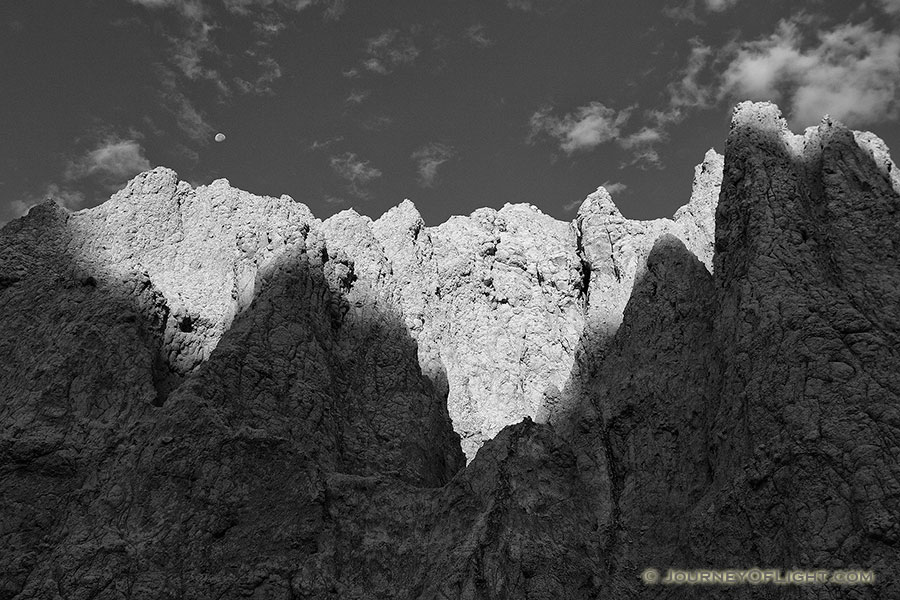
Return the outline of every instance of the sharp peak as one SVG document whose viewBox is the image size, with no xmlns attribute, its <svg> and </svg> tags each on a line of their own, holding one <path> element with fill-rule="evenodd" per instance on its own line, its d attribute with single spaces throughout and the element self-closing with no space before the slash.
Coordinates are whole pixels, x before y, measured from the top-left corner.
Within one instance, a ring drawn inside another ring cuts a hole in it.
<svg viewBox="0 0 900 600">
<path fill-rule="evenodd" d="M 595 191 L 588 195 L 579 208 L 577 214 L 577 218 L 582 218 L 590 214 L 597 214 L 607 217 L 624 218 L 615 203 L 607 189 L 603 186 L 599 186 Z"/>
</svg>

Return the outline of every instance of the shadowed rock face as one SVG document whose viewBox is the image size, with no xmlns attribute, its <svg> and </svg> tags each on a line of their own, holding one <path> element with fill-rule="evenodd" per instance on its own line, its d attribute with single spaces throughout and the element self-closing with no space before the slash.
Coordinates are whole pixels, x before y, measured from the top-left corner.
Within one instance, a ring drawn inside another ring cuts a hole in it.
<svg viewBox="0 0 900 600">
<path fill-rule="evenodd" d="M 717 595 L 739 598 L 893 598 L 900 561 L 900 262 L 897 171 L 880 139 L 827 121 L 797 137 L 770 104 L 742 104 L 736 109 L 724 159 L 711 151 L 696 171 L 693 198 L 670 220 L 624 220 L 604 189 L 589 196 L 570 225 L 524 205 L 509 205 L 427 228 L 409 201 L 374 221 L 348 210 L 323 222 L 290 198 L 258 198 L 219 182 L 194 190 L 165 168 L 144 173 L 99 208 L 71 214 L 49 202 L 0 231 L 0 454 L 0 598 L 500 598 L 695 597 L 696 588 L 644 585 L 638 576 L 644 568 L 867 568 L 877 572 L 877 584 L 853 588 L 750 586 L 715 589 Z"/>
</svg>

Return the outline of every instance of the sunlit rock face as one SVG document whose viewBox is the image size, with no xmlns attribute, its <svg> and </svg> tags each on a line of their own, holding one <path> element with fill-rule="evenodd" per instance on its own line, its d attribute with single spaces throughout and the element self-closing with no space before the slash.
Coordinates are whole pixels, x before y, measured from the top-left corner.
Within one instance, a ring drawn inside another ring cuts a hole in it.
<svg viewBox="0 0 900 600">
<path fill-rule="evenodd" d="M 689 597 L 696 589 L 642 584 L 639 573 L 646 567 L 870 568 L 877 583 L 852 589 L 860 599 L 899 596 L 900 512 L 900 247 L 898 173 L 882 140 L 828 120 L 798 136 L 790 132 L 774 105 L 745 103 L 736 108 L 724 157 L 710 151 L 695 171 L 693 196 L 670 220 L 625 220 L 603 188 L 587 197 L 571 224 L 554 219 L 527 205 L 505 205 L 428 227 L 408 200 L 374 221 L 349 210 L 322 221 L 293 199 L 253 196 L 221 180 L 195 190 L 167 169 L 149 170 L 97 208 L 71 214 L 50 201 L 0 231 L 0 537 L 0 598 L 506 598 Z M 734 598 L 780 598 L 784 587 L 736 587 L 715 591 Z M 846 588 L 803 587 L 800 597 L 841 597 Z"/>
</svg>

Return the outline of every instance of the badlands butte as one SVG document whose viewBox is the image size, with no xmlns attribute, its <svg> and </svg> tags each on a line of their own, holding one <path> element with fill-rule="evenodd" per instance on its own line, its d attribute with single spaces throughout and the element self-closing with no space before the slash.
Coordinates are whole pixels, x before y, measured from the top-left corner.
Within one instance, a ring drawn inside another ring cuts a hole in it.
<svg viewBox="0 0 900 600">
<path fill-rule="evenodd" d="M 795 136 L 774 105 L 743 103 L 736 108 L 723 157 L 710 150 L 695 172 L 693 196 L 670 220 L 625 220 L 602 187 L 584 201 L 572 223 L 557 221 L 529 205 L 505 205 L 428 227 L 408 200 L 374 221 L 349 210 L 322 221 L 293 199 L 253 196 L 220 180 L 195 189 L 164 167 L 143 173 L 99 207 L 70 213 L 50 200 L 2 229 L 0 239 L 0 599 L 244 598 L 291 599 L 900 598 L 900 177 L 881 139 L 829 120 Z M 873 585 L 647 586 L 640 578 L 644 568 L 868 569 L 876 574 Z"/>
</svg>

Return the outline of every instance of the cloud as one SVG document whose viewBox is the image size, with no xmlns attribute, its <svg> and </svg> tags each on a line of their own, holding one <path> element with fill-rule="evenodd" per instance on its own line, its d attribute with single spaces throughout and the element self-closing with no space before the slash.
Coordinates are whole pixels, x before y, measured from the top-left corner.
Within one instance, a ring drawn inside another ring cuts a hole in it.
<svg viewBox="0 0 900 600">
<path fill-rule="evenodd" d="M 542 108 L 533 114 L 530 120 L 531 132 L 528 140 L 543 134 L 558 140 L 561 149 L 569 154 L 580 151 L 590 150 L 602 144 L 616 140 L 620 137 L 622 127 L 628 120 L 631 114 L 631 109 L 617 111 L 596 101 L 576 109 L 573 113 L 560 117 L 553 116 L 549 107 Z"/>
<path fill-rule="evenodd" d="M 619 182 L 615 182 L 605 181 L 601 186 L 605 188 L 610 195 L 617 195 L 624 192 L 628 187 L 626 184 Z"/>
<path fill-rule="evenodd" d="M 704 3 L 707 9 L 712 12 L 722 12 L 731 8 L 735 6 L 741 0 L 704 0 Z"/>
<path fill-rule="evenodd" d="M 348 183 L 348 191 L 359 199 L 368 199 L 371 195 L 365 186 L 383 175 L 379 169 L 371 166 L 369 162 L 359 159 L 356 154 L 348 152 L 341 155 L 330 157 L 330 166 L 337 175 Z"/>
<path fill-rule="evenodd" d="M 392 72 L 402 65 L 413 63 L 420 53 L 410 36 L 402 34 L 396 29 L 389 29 L 366 41 L 366 49 L 367 57 L 363 60 L 362 65 L 367 71 L 384 75 Z"/>
<path fill-rule="evenodd" d="M 682 122 L 692 111 L 713 107 L 719 94 L 717 76 L 714 71 L 716 52 L 698 39 L 691 39 L 690 44 L 690 53 L 684 67 L 679 70 L 674 80 L 667 85 L 668 104 L 663 108 L 658 108 L 645 111 L 644 115 L 648 123 L 639 131 L 624 138 L 619 142 L 622 147 L 632 151 L 633 161 L 624 164 L 660 168 L 662 164 L 656 146 L 667 139 L 667 130 L 672 126 Z"/>
<path fill-rule="evenodd" d="M 769 100 L 781 103 L 795 125 L 803 126 L 817 123 L 825 113 L 852 127 L 897 118 L 900 114 L 900 38 L 899 32 L 884 32 L 874 29 L 871 22 L 841 25 L 831 30 L 821 30 L 805 37 L 801 30 L 802 20 L 784 20 L 770 37 L 739 45 L 733 49 L 732 57 L 722 77 L 721 95 L 736 99 Z"/>
<path fill-rule="evenodd" d="M 412 153 L 411 157 L 417 164 L 420 184 L 424 187 L 432 187 L 435 183 L 437 176 L 439 167 L 445 163 L 453 157 L 455 153 L 452 147 L 439 143 L 430 143 L 418 149 Z"/>
<path fill-rule="evenodd" d="M 0 215 L 0 225 L 11 220 L 25 215 L 32 207 L 43 203 L 50 198 L 71 211 L 79 210 L 89 205 L 89 199 L 83 190 L 101 188 L 108 192 L 116 191 L 133 176 L 151 168 L 140 143 L 135 140 L 110 137 L 78 156 L 68 159 L 58 182 L 44 183 L 41 192 L 11 201 Z"/>
<path fill-rule="evenodd" d="M 882 10 L 886 13 L 891 15 L 900 16 L 900 0 L 876 0 Z"/>
<path fill-rule="evenodd" d="M 393 124 L 394 120 L 392 117 L 385 115 L 374 115 L 360 122 L 360 126 L 367 131 L 382 131 L 388 128 Z"/>
<path fill-rule="evenodd" d="M 216 31 L 223 29 L 214 19 L 213 3 L 208 0 L 128 0 L 151 10 L 173 10 L 179 17 L 174 26 L 164 36 L 169 45 L 168 64 L 179 73 L 191 81 L 209 81 L 215 86 L 221 99 L 229 97 L 234 91 L 259 94 L 272 94 L 271 84 L 281 76 L 281 66 L 271 57 L 257 57 L 256 66 L 258 73 L 237 77 L 228 72 L 231 66 L 239 62 L 215 42 Z M 302 12 L 311 6 L 325 6 L 324 19 L 337 18 L 347 8 L 344 0 L 223 0 L 226 12 L 251 22 L 256 39 L 255 47 L 265 47 L 276 36 L 286 29 L 284 12 Z"/>
<path fill-rule="evenodd" d="M 344 140 L 344 136 L 333 136 L 335 137 L 328 138 L 324 140 L 314 140 L 307 146 L 308 150 L 313 152 L 327 148 L 334 144 Z"/>
<path fill-rule="evenodd" d="M 685 67 L 679 72 L 679 77 L 667 86 L 667 91 L 669 95 L 669 108 L 672 113 L 667 117 L 671 121 L 680 121 L 685 110 L 710 107 L 714 102 L 716 94 L 714 86 L 710 80 L 714 80 L 714 75 L 710 72 L 715 53 L 711 47 L 703 44 L 700 40 L 695 38 L 689 41 L 691 50 Z M 705 74 L 707 82 L 703 80 Z"/>
<path fill-rule="evenodd" d="M 620 146 L 631 153 L 631 160 L 624 162 L 622 166 L 637 166 L 643 169 L 652 168 L 662 168 L 662 163 L 656 145 L 666 140 L 667 136 L 662 126 L 646 126 L 638 131 L 616 141 Z"/>
<path fill-rule="evenodd" d="M 224 4 L 227 10 L 233 14 L 246 15 L 253 14 L 254 11 L 258 12 L 262 9 L 277 9 L 300 12 L 312 7 L 325 6 L 323 17 L 327 20 L 333 20 L 339 18 L 346 11 L 347 5 L 346 0 L 224 0 Z"/>
<path fill-rule="evenodd" d="M 254 82 L 250 82 L 240 77 L 235 77 L 234 82 L 242 92 L 260 95 L 271 95 L 275 93 L 271 85 L 282 76 L 282 71 L 278 62 L 274 59 L 270 57 L 265 57 L 258 61 L 258 65 L 261 71 Z"/>
<path fill-rule="evenodd" d="M 345 100 L 345 103 L 349 105 L 356 105 L 360 104 L 367 98 L 371 95 L 371 90 L 353 90 L 348 96 Z"/>
<path fill-rule="evenodd" d="M 530 121 L 531 131 L 528 141 L 533 141 L 535 137 L 543 135 L 550 137 L 557 141 L 560 148 L 568 154 L 591 150 L 602 144 L 614 143 L 631 154 L 631 159 L 622 165 L 636 165 L 642 168 L 661 168 L 662 164 L 656 146 L 667 138 L 664 123 L 654 116 L 655 111 L 649 111 L 653 123 L 629 134 L 623 132 L 624 127 L 632 117 L 635 107 L 631 107 L 618 111 L 608 107 L 599 102 L 592 102 L 562 117 L 553 116 L 549 108 L 544 108 L 533 114 Z"/>
<path fill-rule="evenodd" d="M 171 61 L 183 75 L 192 80 L 204 79 L 220 83 L 221 77 L 217 70 L 206 65 L 209 57 L 221 55 L 221 51 L 211 38 L 211 32 L 218 28 L 211 20 L 210 12 L 202 0 L 128 0 L 132 3 L 140 5 L 150 10 L 173 9 L 180 18 L 180 26 L 178 32 L 165 35 L 170 47 L 169 55 Z M 223 91 L 227 94 L 227 89 Z"/>
<path fill-rule="evenodd" d="M 212 136 L 215 132 L 215 128 L 209 123 L 203 113 L 198 109 L 194 105 L 183 92 L 176 73 L 165 67 L 158 65 L 156 70 L 160 86 L 158 92 L 158 98 L 163 107 L 174 117 L 176 126 L 193 141 L 202 145 L 208 144 Z"/>
<path fill-rule="evenodd" d="M 46 184 L 41 193 L 24 198 L 16 199 L 8 203 L 0 215 L 0 227 L 10 221 L 26 215 L 32 207 L 39 205 L 50 199 L 72 211 L 78 210 L 85 207 L 87 200 L 83 193 L 75 190 L 65 189 L 54 183 Z"/>
<path fill-rule="evenodd" d="M 686 0 L 676 4 L 663 7 L 662 12 L 671 19 L 678 21 L 688 21 L 697 24 L 703 23 L 698 15 L 698 0 Z M 700 3 L 707 12 L 717 13 L 721 13 L 732 8 L 738 4 L 741 0 L 701 0 Z"/>
<path fill-rule="evenodd" d="M 125 140 L 114 138 L 109 138 L 96 147 L 75 159 L 69 161 L 64 171 L 63 176 L 66 181 L 71 182 L 78 181 L 90 178 L 112 190 L 117 189 L 123 183 L 136 174 L 152 168 L 140 143 L 135 140 Z"/>
<path fill-rule="evenodd" d="M 486 35 L 486 27 L 482 24 L 478 23 L 468 27 L 465 31 L 465 38 L 471 43 L 476 46 L 483 48 L 491 46 L 494 42 Z"/>
<path fill-rule="evenodd" d="M 47 185 L 41 199 L 41 203 L 46 199 L 52 199 L 68 209 L 73 211 L 81 209 L 86 205 L 87 201 L 86 197 L 82 192 L 74 190 L 61 188 L 59 185 L 52 183 Z"/>
</svg>

